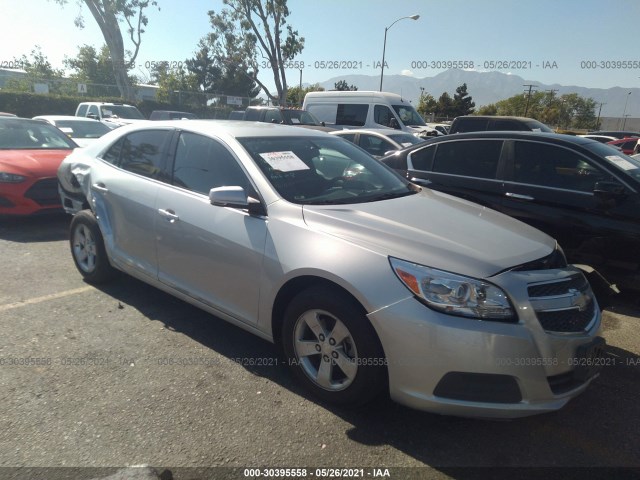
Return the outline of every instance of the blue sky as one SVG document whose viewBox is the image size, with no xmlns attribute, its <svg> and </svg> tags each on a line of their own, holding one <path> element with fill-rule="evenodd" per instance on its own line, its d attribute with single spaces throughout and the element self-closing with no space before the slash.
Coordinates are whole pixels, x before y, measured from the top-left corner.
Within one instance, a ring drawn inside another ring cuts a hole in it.
<svg viewBox="0 0 640 480">
<path fill-rule="evenodd" d="M 419 14 L 419 20 L 402 19 L 388 31 L 385 74 L 405 74 L 420 78 L 433 76 L 443 70 L 443 62 L 461 61 L 472 62 L 477 70 L 490 69 L 490 61 L 515 62 L 522 68 L 501 68 L 501 72 L 517 74 L 528 80 L 599 88 L 640 86 L 640 69 L 586 68 L 584 61 L 609 61 L 624 60 L 640 62 L 640 0 L 537 0 L 533 2 L 516 0 L 289 0 L 289 23 L 306 38 L 305 49 L 296 59 L 305 63 L 303 83 L 313 83 L 348 74 L 380 75 L 375 63 L 381 60 L 385 27 L 401 17 Z M 61 67 L 65 56 L 74 57 L 79 46 L 86 43 L 98 47 L 104 43 L 100 32 L 85 6 L 84 12 L 86 27 L 81 31 L 72 24 L 79 7 L 74 0 L 70 0 L 64 9 L 50 0 L 0 0 L 0 30 L 2 34 L 0 65 L 30 51 L 38 44 L 54 66 Z M 182 61 L 192 55 L 200 38 L 209 31 L 208 10 L 221 10 L 222 0 L 158 0 L 161 10 L 148 9 L 149 22 L 137 62 L 140 67 L 135 73 L 142 78 L 147 74 L 144 64 L 148 61 Z M 351 69 L 320 68 L 323 61 L 351 61 Z M 300 71 L 289 70 L 289 84 L 298 84 Z M 265 69 L 263 80 L 272 85 Z"/>
</svg>

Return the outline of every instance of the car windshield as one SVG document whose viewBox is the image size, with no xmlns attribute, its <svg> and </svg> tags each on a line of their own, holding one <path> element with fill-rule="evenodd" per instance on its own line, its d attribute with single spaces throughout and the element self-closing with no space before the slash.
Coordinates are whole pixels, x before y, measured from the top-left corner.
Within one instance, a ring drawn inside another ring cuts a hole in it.
<svg viewBox="0 0 640 480">
<path fill-rule="evenodd" d="M 422 118 L 414 108 L 410 105 L 393 105 L 393 108 L 400 118 L 405 125 L 410 126 L 426 126 L 426 124 Z"/>
<path fill-rule="evenodd" d="M 139 111 L 136 107 L 124 105 L 109 105 L 101 107 L 102 117 L 105 118 L 114 117 L 128 119 L 145 119 L 143 115 Z"/>
<path fill-rule="evenodd" d="M 7 118 L 6 120 L 0 121 L 0 149 L 4 150 L 21 149 L 73 149 L 78 146 L 59 130 L 53 126 L 37 120 L 31 121 L 25 121 Z"/>
<path fill-rule="evenodd" d="M 395 134 L 391 134 L 387 135 L 390 139 L 401 145 L 405 147 L 423 142 L 425 139 L 416 136 L 408 133 L 399 133 Z"/>
<path fill-rule="evenodd" d="M 98 138 L 112 130 L 102 123 L 95 121 L 85 121 L 63 120 L 56 120 L 55 125 L 72 138 L 83 138 L 87 139 Z"/>
<path fill-rule="evenodd" d="M 288 124 L 313 125 L 320 125 L 320 122 L 314 115 L 307 111 L 303 110 L 283 110 L 282 113 L 286 120 L 286 123 Z"/>
<path fill-rule="evenodd" d="M 618 170 L 623 172 L 624 174 L 632 176 L 635 180 L 640 181 L 640 160 L 624 154 L 620 151 L 608 145 L 595 142 L 588 145 L 589 150 L 590 150 L 606 160 L 609 164 L 613 166 Z"/>
<path fill-rule="evenodd" d="M 413 194 L 417 191 L 411 184 L 351 143 L 335 137 L 327 136 L 327 138 L 315 137 L 255 137 L 238 139 L 279 194 L 288 201 L 298 204 L 325 205 L 371 202 Z"/>
</svg>

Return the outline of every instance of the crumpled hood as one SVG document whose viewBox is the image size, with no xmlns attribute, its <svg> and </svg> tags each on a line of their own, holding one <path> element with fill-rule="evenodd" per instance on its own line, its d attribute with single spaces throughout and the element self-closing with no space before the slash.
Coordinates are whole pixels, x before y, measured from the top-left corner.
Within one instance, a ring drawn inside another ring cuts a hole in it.
<svg viewBox="0 0 640 480">
<path fill-rule="evenodd" d="M 477 278 L 486 278 L 506 269 L 549 255 L 555 249 L 556 241 L 543 233 L 516 220 L 484 207 L 435 191 L 424 189 L 421 193 L 391 200 L 353 205 L 319 206 L 304 206 L 303 211 L 305 222 L 310 227 L 380 253 L 424 265 Z"/>
<path fill-rule="evenodd" d="M 0 171 L 22 175 L 29 177 L 54 177 L 63 159 L 70 154 L 73 150 L 61 149 L 52 150 L 40 149 L 33 150 L 0 150 Z"/>
</svg>

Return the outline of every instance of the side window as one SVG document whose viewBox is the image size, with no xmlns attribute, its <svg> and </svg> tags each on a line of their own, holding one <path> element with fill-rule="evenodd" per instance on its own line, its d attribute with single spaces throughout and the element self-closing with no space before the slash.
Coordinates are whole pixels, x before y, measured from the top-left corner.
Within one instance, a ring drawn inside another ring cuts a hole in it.
<svg viewBox="0 0 640 480">
<path fill-rule="evenodd" d="M 388 151 L 392 150 L 396 150 L 395 146 L 386 140 L 380 138 L 372 135 L 364 134 L 360 134 L 360 146 L 365 150 L 372 155 L 377 156 L 383 156 Z"/>
<path fill-rule="evenodd" d="M 314 105 L 309 105 L 308 110 L 311 113 L 321 121 L 323 121 L 328 124 L 337 124 L 337 116 L 338 104 L 316 104 Z"/>
<path fill-rule="evenodd" d="M 281 123 L 282 121 L 282 116 L 280 112 L 276 110 L 269 110 L 265 112 L 265 115 L 264 122 L 271 123 Z"/>
<path fill-rule="evenodd" d="M 119 167 L 125 170 L 147 177 L 166 181 L 166 177 L 163 172 L 162 166 L 162 161 L 167 144 L 171 137 L 172 131 L 166 130 L 149 130 L 132 133 L 124 138 L 121 149 Z"/>
<path fill-rule="evenodd" d="M 488 121 L 487 119 L 479 118 L 474 118 L 466 117 L 457 121 L 455 126 L 454 133 L 460 133 L 478 131 L 483 131 L 487 129 Z"/>
<path fill-rule="evenodd" d="M 354 126 L 364 126 L 365 124 L 369 106 L 366 104 L 339 104 L 337 109 L 336 124 Z"/>
<path fill-rule="evenodd" d="M 566 148 L 534 142 L 516 141 L 514 151 L 514 178 L 515 182 L 588 192 L 592 192 L 597 181 L 610 179 L 610 176 L 589 163 L 586 158 Z"/>
<path fill-rule="evenodd" d="M 391 126 L 391 119 L 395 117 L 393 113 L 389 107 L 382 105 L 374 105 L 374 121 L 375 123 L 389 127 Z"/>
<path fill-rule="evenodd" d="M 80 105 L 78 109 L 77 116 L 86 116 L 88 105 Z"/>
<path fill-rule="evenodd" d="M 208 195 L 211 188 L 226 186 L 240 186 L 248 190 L 249 183 L 244 172 L 236 160 L 223 144 L 213 139 L 204 136 L 191 133 L 183 132 L 180 137 L 176 153 L 173 171 L 173 184 L 201 194 Z"/>
<path fill-rule="evenodd" d="M 261 110 L 257 109 L 247 109 L 245 112 L 245 120 L 252 121 L 259 121 Z"/>
<path fill-rule="evenodd" d="M 516 121 L 510 120 L 496 120 L 494 123 L 493 129 L 503 131 L 527 131 L 530 129 L 525 125 Z"/>
<path fill-rule="evenodd" d="M 124 142 L 124 138 L 122 138 L 113 145 L 103 154 L 101 158 L 107 162 L 114 165 L 119 166 L 120 155 L 122 150 L 122 146 Z"/>
<path fill-rule="evenodd" d="M 345 134 L 343 135 L 339 135 L 340 138 L 343 138 L 353 143 L 355 143 L 355 134 Z"/>
<path fill-rule="evenodd" d="M 88 109 L 87 115 L 89 114 L 93 114 L 97 116 L 99 116 L 99 114 L 98 107 L 95 105 L 90 105 Z"/>
<path fill-rule="evenodd" d="M 495 178 L 502 145 L 502 141 L 488 140 L 470 140 L 468 141 L 447 142 L 439 143 L 434 158 L 433 171 L 435 172 L 491 179 Z"/>
<path fill-rule="evenodd" d="M 436 149 L 435 145 L 429 147 L 423 148 L 410 153 L 409 157 L 411 162 L 410 165 L 414 170 L 429 171 L 432 169 L 434 156 Z"/>
</svg>

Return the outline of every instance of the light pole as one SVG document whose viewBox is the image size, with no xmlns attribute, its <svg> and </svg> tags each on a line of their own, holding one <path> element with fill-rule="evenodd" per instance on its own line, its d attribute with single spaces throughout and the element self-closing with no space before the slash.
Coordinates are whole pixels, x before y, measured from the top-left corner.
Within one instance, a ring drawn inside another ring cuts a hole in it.
<svg viewBox="0 0 640 480">
<path fill-rule="evenodd" d="M 632 92 L 630 90 L 627 95 L 623 112 L 623 114 L 622 118 L 624 119 L 626 114 L 627 104 L 628 104 L 629 96 L 630 96 Z M 626 118 L 624 123 L 626 124 Z M 622 127 L 623 129 L 625 128 L 623 127 Z"/>
<path fill-rule="evenodd" d="M 417 20 L 421 15 L 416 14 L 410 16 L 402 17 L 394 21 L 392 24 L 385 28 L 383 51 L 381 70 L 380 87 L 380 91 L 382 91 L 383 79 L 385 59 L 386 47 L 387 32 L 393 25 L 399 21 L 404 19 L 408 19 Z"/>
</svg>

